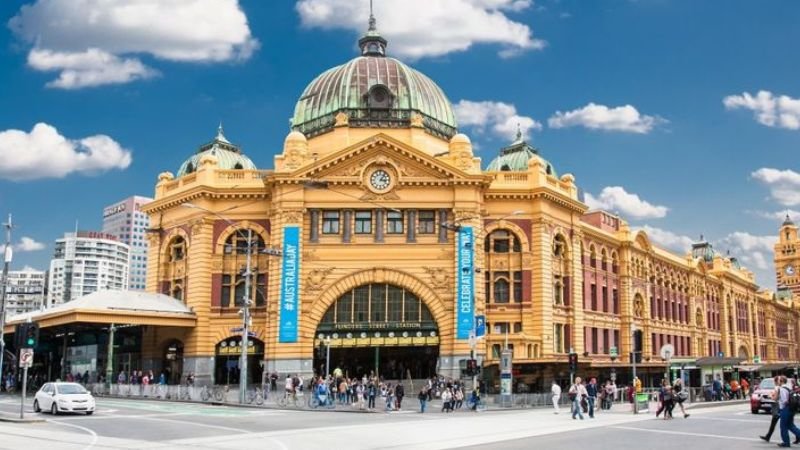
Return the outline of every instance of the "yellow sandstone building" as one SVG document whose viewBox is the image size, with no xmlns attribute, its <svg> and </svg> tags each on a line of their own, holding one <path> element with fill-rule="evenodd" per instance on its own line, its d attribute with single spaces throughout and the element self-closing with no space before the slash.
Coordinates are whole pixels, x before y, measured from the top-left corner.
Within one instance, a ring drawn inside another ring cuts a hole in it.
<svg viewBox="0 0 800 450">
<path fill-rule="evenodd" d="M 310 374 L 325 372 L 326 351 L 330 348 L 330 364 L 354 376 L 376 372 L 388 378 L 423 378 L 435 373 L 459 377 L 474 343 L 486 377 L 496 379 L 501 350 L 512 349 L 515 379 L 535 389 L 568 377 L 568 352 L 579 354 L 579 373 L 630 378 L 633 331 L 642 331 L 642 357 L 638 368 L 646 377 L 663 374 L 667 363 L 660 353 L 666 344 L 672 345 L 669 364 L 696 374 L 693 386 L 706 381 L 714 371 L 794 367 L 798 360 L 798 312 L 791 297 L 758 290 L 753 274 L 732 258 L 715 253 L 710 244 L 698 241 L 687 255 L 675 255 L 653 245 L 645 232 L 632 230 L 623 218 L 603 211 L 587 211 L 574 177 L 553 167 L 537 149 L 519 137 L 483 168 L 467 136 L 459 133 L 451 104 L 441 89 L 427 76 L 386 55 L 386 43 L 372 23 L 360 41 L 361 55 L 316 77 L 299 97 L 290 131 L 271 171 L 258 169 L 221 131 L 173 173 L 159 174 L 154 201 L 145 207 L 150 219 L 147 291 L 166 294 L 186 303 L 197 318 L 193 327 L 147 327 L 142 334 L 142 365 L 195 374 L 197 382 L 237 383 L 242 299 L 251 298 L 250 381 L 259 380 L 267 372 Z M 781 286 L 794 287 L 795 302 L 800 292 L 797 226 L 786 221 L 776 251 Z M 244 292 L 248 232 L 253 242 L 251 293 Z M 486 335 L 472 342 L 476 319 L 485 317 Z"/>
</svg>

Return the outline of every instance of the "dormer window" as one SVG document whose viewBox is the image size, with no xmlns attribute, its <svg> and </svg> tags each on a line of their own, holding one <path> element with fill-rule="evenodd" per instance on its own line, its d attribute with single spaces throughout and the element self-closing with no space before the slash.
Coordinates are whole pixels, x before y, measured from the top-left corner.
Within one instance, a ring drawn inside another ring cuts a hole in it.
<svg viewBox="0 0 800 450">
<path fill-rule="evenodd" d="M 376 85 L 369 90 L 367 102 L 369 108 L 390 108 L 392 100 L 392 95 L 386 86 L 380 85 Z"/>
<path fill-rule="evenodd" d="M 233 169 L 238 170 L 244 169 L 241 163 L 236 163 L 233 168 Z"/>
<path fill-rule="evenodd" d="M 194 167 L 192 163 L 188 163 L 185 173 L 188 174 L 193 173 L 194 171 Z"/>
</svg>

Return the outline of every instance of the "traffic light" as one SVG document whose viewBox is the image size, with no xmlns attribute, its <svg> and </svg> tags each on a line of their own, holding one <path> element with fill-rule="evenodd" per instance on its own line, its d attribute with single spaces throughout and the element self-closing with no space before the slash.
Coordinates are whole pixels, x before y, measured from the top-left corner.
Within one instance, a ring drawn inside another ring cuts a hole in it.
<svg viewBox="0 0 800 450">
<path fill-rule="evenodd" d="M 18 324 L 15 333 L 15 339 L 18 349 L 29 348 L 34 348 L 38 345 L 39 335 L 39 325 L 36 323 L 26 323 Z"/>
<path fill-rule="evenodd" d="M 470 376 L 473 376 L 478 374 L 478 369 L 477 360 L 475 359 L 468 359 L 466 362 L 466 374 Z"/>
<path fill-rule="evenodd" d="M 574 373 L 577 372 L 578 364 L 578 354 L 576 353 L 570 353 L 568 357 L 569 357 L 569 368 L 570 372 Z"/>
<path fill-rule="evenodd" d="M 631 363 L 635 362 L 640 364 L 642 360 L 642 330 L 635 330 L 633 333 L 633 351 L 631 355 Z"/>
</svg>

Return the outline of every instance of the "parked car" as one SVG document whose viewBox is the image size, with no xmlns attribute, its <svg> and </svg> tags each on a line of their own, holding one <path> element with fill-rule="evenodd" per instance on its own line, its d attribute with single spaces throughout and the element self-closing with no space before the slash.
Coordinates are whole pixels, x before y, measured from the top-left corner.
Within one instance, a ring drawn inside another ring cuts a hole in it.
<svg viewBox="0 0 800 450">
<path fill-rule="evenodd" d="M 774 380 L 771 378 L 764 378 L 753 391 L 750 398 L 751 412 L 754 414 L 758 414 L 762 410 L 770 413 L 774 401 L 772 398 L 772 394 L 775 388 Z"/>
<path fill-rule="evenodd" d="M 96 405 L 93 396 L 81 385 L 76 383 L 60 382 L 44 383 L 35 396 L 33 407 L 35 412 L 49 411 L 54 415 L 64 412 L 85 412 L 88 416 L 94 413 Z"/>
</svg>

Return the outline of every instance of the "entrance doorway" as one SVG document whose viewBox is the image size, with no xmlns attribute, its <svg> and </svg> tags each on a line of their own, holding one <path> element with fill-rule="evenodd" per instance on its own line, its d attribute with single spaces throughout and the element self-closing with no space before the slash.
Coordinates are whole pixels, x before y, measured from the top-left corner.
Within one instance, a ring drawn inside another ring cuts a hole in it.
<svg viewBox="0 0 800 450">
<path fill-rule="evenodd" d="M 174 340 L 166 345 L 163 358 L 162 367 L 168 384 L 181 384 L 181 381 L 183 369 L 183 343 L 178 340 Z"/>
<path fill-rule="evenodd" d="M 239 383 L 240 371 L 239 363 L 242 351 L 241 342 L 241 337 L 230 337 L 218 343 L 216 347 L 214 381 L 218 385 L 235 385 Z M 256 383 L 261 383 L 262 379 L 264 352 L 264 343 L 252 337 L 248 339 L 248 373 L 247 380 L 248 384 Z"/>
<path fill-rule="evenodd" d="M 428 378 L 436 374 L 437 361 L 439 351 L 438 346 L 401 346 L 397 347 L 379 347 L 369 348 L 361 347 L 339 348 L 331 348 L 330 370 L 340 369 L 346 377 L 360 377 L 373 375 L 377 367 L 377 374 L 387 380 L 394 380 L 411 378 L 418 379 Z M 315 366 L 320 374 L 325 370 L 325 358 L 315 358 Z"/>
<path fill-rule="evenodd" d="M 324 315 L 317 329 L 316 348 L 314 360 L 314 369 L 317 374 L 325 374 L 329 352 L 331 357 L 327 369 L 330 374 L 338 367 L 346 377 L 359 377 L 377 374 L 387 379 L 426 378 L 435 374 L 439 355 L 439 343 L 438 328 L 426 304 L 412 292 L 394 285 L 382 283 L 360 286 L 347 292 L 331 305 Z"/>
</svg>

